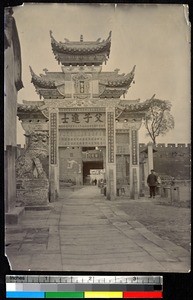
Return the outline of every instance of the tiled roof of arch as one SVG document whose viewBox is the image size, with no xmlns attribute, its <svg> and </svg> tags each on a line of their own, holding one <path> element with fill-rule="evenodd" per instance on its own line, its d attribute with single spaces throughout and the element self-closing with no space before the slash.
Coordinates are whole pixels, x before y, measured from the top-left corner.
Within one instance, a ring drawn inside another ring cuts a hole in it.
<svg viewBox="0 0 193 300">
<path fill-rule="evenodd" d="M 40 108 L 41 107 L 37 105 L 25 104 L 17 104 L 17 111 L 20 112 L 41 112 Z"/>
<path fill-rule="evenodd" d="M 30 65 L 30 70 L 32 77 L 31 82 L 36 86 L 44 88 L 53 88 L 57 87 L 55 85 L 55 80 L 54 80 L 50 78 L 46 75 L 42 74 L 40 76 L 36 75 L 34 71 L 32 69 Z"/>
<path fill-rule="evenodd" d="M 123 96 L 121 95 L 125 95 L 131 84 L 133 82 L 135 69 L 136 66 L 134 66 L 131 72 L 125 75 L 126 74 L 118 74 L 118 69 L 113 72 L 101 72 L 99 75 L 99 94 L 100 98 L 119 97 Z"/>
<path fill-rule="evenodd" d="M 137 66 L 134 66 L 131 72 L 125 75 L 126 74 L 118 74 L 118 72 L 115 72 L 115 71 L 111 73 L 109 71 L 106 75 L 105 72 L 101 72 L 99 78 L 99 83 L 104 85 L 108 87 L 121 87 L 130 86 L 131 82 L 133 81 L 134 77 L 135 67 Z"/>
<path fill-rule="evenodd" d="M 52 49 L 54 51 L 60 52 L 68 54 L 87 54 L 100 53 L 106 51 L 109 56 L 110 51 L 111 41 L 111 30 L 107 39 L 102 41 L 101 42 L 99 38 L 97 41 L 88 41 L 86 42 L 82 40 L 78 41 L 70 41 L 66 39 L 65 38 L 65 42 L 59 42 L 54 39 L 53 35 L 51 30 L 50 33 Z"/>
<path fill-rule="evenodd" d="M 131 111 L 129 112 L 134 111 L 141 111 L 146 110 L 148 109 L 150 105 L 148 100 L 145 101 L 141 103 L 131 104 L 126 104 L 125 107 L 125 111 Z"/>
<path fill-rule="evenodd" d="M 150 105 L 149 100 L 146 100 L 142 102 L 140 102 L 140 99 L 135 99 L 137 100 L 120 100 L 120 101 L 116 108 L 115 113 L 116 118 L 118 121 L 120 117 L 123 118 L 123 117 L 134 116 L 135 114 L 144 115 L 147 111 L 148 110 Z"/>
</svg>

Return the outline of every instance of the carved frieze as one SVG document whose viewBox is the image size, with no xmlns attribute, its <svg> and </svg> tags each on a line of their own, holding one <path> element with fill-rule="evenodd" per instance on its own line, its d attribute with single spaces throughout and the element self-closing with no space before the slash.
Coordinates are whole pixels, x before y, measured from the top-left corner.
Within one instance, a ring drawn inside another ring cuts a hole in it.
<svg viewBox="0 0 193 300">
<path fill-rule="evenodd" d="M 22 121 L 21 125 L 25 132 L 31 133 L 37 131 L 47 131 L 48 129 L 48 122 L 42 121 L 44 122 L 29 122 L 28 120 L 26 121 Z"/>
<path fill-rule="evenodd" d="M 79 65 L 81 66 L 77 65 L 71 65 L 69 66 L 62 66 L 62 69 L 63 73 L 78 73 L 82 72 L 97 73 L 101 72 L 102 68 L 102 66 L 98 66 L 90 65 L 92 66 L 84 65 Z"/>
<path fill-rule="evenodd" d="M 91 129 L 93 130 L 85 129 L 84 130 L 76 129 L 70 130 L 66 129 L 64 130 L 60 129 L 59 132 L 59 147 L 63 147 L 72 146 L 70 147 L 79 146 L 83 147 L 100 146 L 105 146 L 106 144 L 106 134 L 105 129 Z"/>
<path fill-rule="evenodd" d="M 45 106 L 40 107 L 43 108 L 69 108 L 84 107 L 82 108 L 93 107 L 108 107 L 113 108 L 117 106 L 120 101 L 120 99 L 102 99 L 98 98 L 94 99 L 91 98 L 82 100 L 80 99 L 61 99 L 51 98 L 53 99 L 48 98 L 46 101 Z"/>
</svg>

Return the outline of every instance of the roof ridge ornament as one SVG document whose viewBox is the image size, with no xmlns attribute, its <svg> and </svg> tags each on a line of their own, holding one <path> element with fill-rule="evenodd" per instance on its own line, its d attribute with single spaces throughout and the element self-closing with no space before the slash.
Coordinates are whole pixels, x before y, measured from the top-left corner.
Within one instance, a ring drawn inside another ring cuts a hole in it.
<svg viewBox="0 0 193 300">
<path fill-rule="evenodd" d="M 81 33 L 80 38 L 80 42 L 83 42 L 83 35 Z"/>
<path fill-rule="evenodd" d="M 134 73 L 136 68 L 136 66 L 135 64 L 131 72 L 132 73 Z"/>
<path fill-rule="evenodd" d="M 52 30 L 49 31 L 51 39 L 51 40 L 56 43 L 57 43 L 57 42 L 53 36 L 53 34 Z"/>
<path fill-rule="evenodd" d="M 110 40 L 112 35 L 112 30 L 111 32 L 110 30 L 109 35 L 107 39 L 108 40 Z"/>
<path fill-rule="evenodd" d="M 35 76 L 36 75 L 31 66 L 29 66 L 30 72 L 32 76 Z"/>
</svg>

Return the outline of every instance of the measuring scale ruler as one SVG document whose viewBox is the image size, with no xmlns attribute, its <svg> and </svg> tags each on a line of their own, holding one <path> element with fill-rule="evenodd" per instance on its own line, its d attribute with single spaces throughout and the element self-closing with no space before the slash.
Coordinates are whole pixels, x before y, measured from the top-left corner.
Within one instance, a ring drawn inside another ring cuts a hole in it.
<svg viewBox="0 0 193 300">
<path fill-rule="evenodd" d="M 148 298 L 157 299 L 163 298 L 163 276 L 106 276 L 84 275 L 68 276 L 24 275 L 6 275 L 6 298 L 24 298 L 28 299 L 37 298 L 78 298 L 76 299 L 85 298 L 139 298 Z"/>
</svg>

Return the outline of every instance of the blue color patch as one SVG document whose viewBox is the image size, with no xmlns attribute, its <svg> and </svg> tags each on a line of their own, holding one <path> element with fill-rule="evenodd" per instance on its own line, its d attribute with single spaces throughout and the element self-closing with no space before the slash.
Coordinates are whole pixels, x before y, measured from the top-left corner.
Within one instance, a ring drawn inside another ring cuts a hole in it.
<svg viewBox="0 0 193 300">
<path fill-rule="evenodd" d="M 44 292 L 40 292 L 28 291 L 30 292 L 26 291 L 20 291 L 22 292 L 16 291 L 12 291 L 8 292 L 7 290 L 6 295 L 6 297 L 9 298 L 30 298 L 28 299 L 33 298 L 44 298 L 45 294 Z"/>
</svg>

